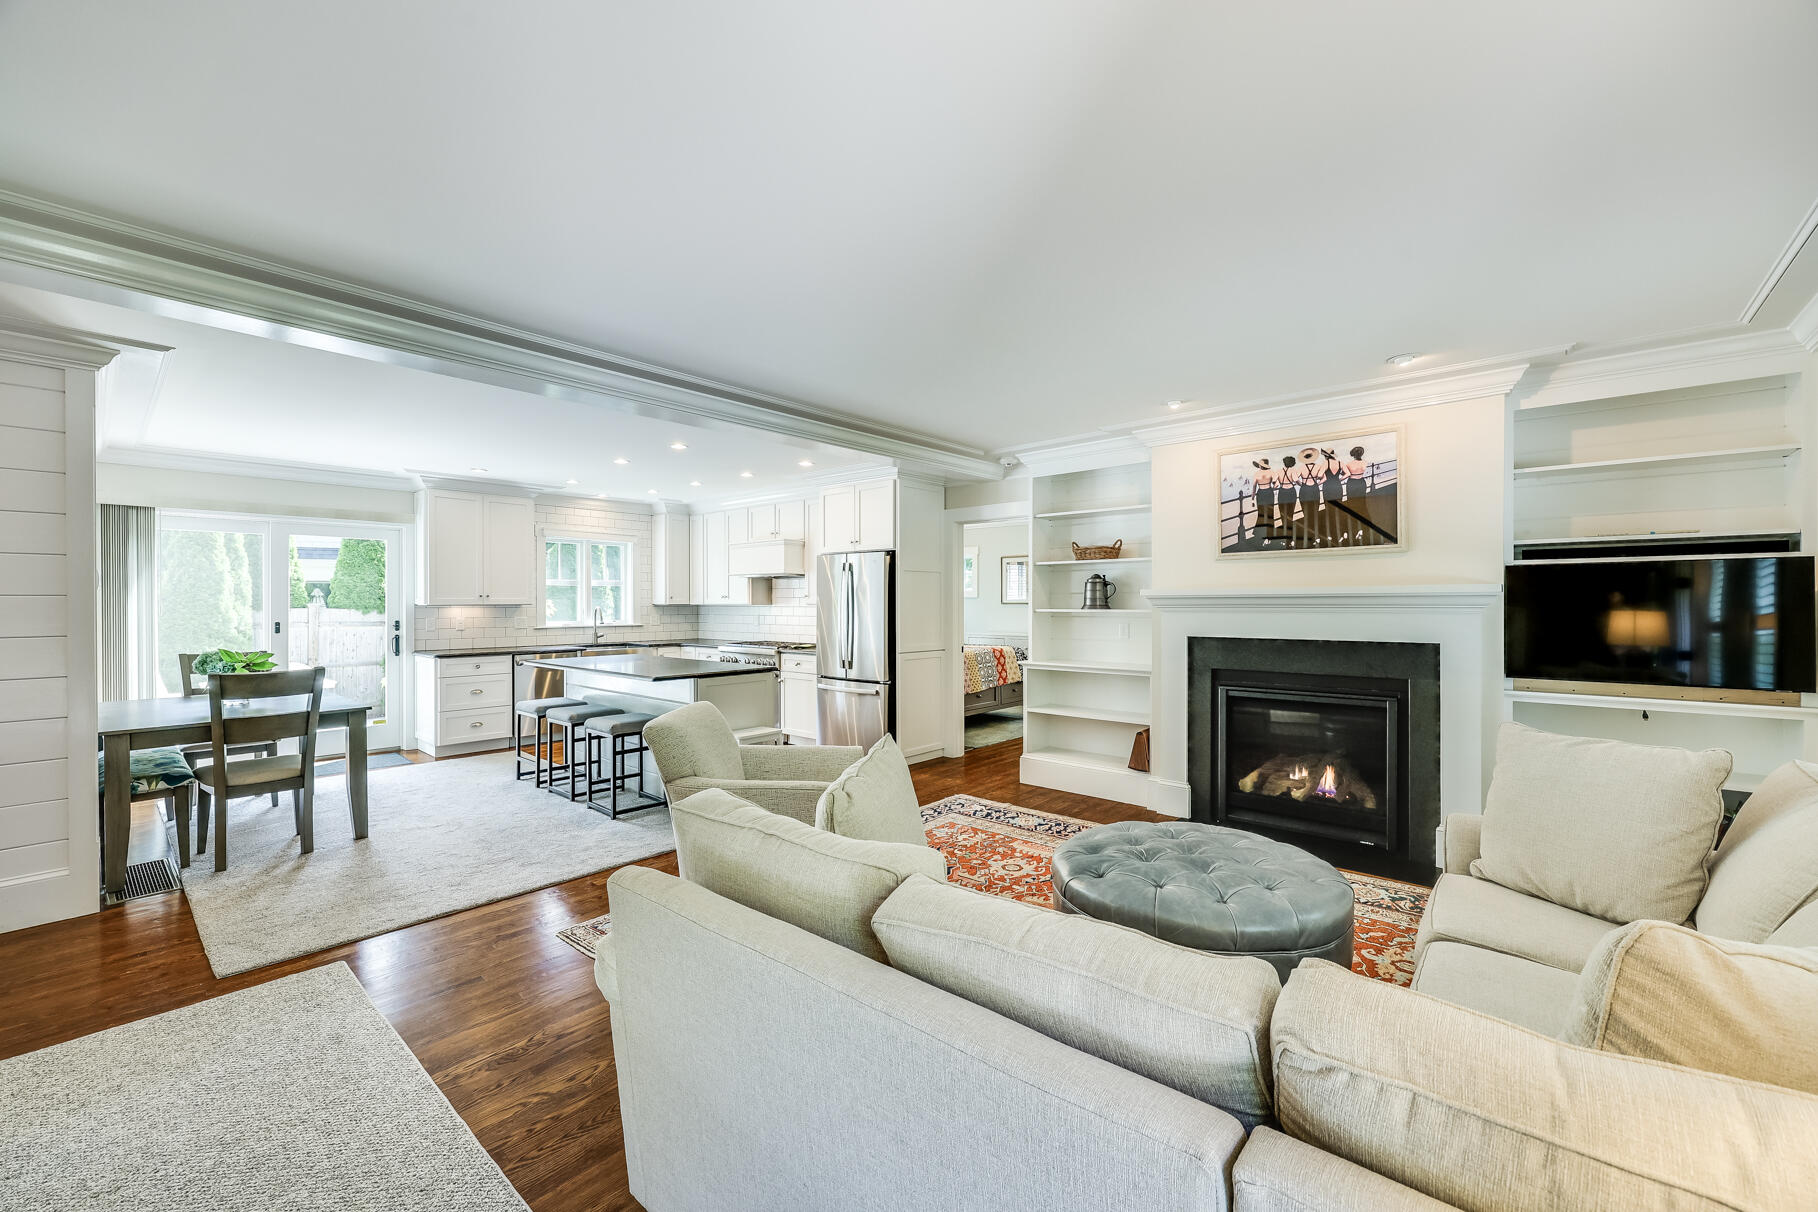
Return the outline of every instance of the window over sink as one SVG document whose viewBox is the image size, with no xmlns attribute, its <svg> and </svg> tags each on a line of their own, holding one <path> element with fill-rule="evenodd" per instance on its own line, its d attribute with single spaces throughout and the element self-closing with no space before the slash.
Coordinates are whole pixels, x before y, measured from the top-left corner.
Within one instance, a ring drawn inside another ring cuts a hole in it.
<svg viewBox="0 0 1818 1212">
<path fill-rule="evenodd" d="M 630 625 L 634 623 L 633 546 L 629 540 L 579 537 L 546 536 L 543 545 L 543 574 L 540 593 L 540 614 L 542 626 L 588 626 L 598 621 L 604 625 Z"/>
</svg>

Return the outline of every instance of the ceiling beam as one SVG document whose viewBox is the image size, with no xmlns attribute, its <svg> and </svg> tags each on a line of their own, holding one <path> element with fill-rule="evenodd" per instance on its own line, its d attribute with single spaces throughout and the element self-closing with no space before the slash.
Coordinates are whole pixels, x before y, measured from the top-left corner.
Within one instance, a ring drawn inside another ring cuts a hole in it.
<svg viewBox="0 0 1818 1212">
<path fill-rule="evenodd" d="M 563 399 L 610 405 L 636 414 L 667 419 L 686 417 L 698 424 L 756 429 L 781 437 L 855 450 L 958 478 L 1000 479 L 1004 469 L 976 448 L 786 399 L 735 387 L 348 282 L 0 189 L 0 260 L 30 272 L 8 275 L 20 283 L 209 326 Z"/>
</svg>

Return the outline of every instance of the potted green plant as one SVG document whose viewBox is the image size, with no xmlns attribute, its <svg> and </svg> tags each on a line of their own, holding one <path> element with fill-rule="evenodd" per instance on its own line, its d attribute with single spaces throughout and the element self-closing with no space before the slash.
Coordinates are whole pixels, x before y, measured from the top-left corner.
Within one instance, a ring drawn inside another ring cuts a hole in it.
<svg viewBox="0 0 1818 1212">
<path fill-rule="evenodd" d="M 268 651 L 254 651 L 240 652 L 223 648 L 197 654 L 193 666 L 193 672 L 199 675 L 220 673 L 227 674 L 271 671 L 277 668 L 274 654 Z"/>
</svg>

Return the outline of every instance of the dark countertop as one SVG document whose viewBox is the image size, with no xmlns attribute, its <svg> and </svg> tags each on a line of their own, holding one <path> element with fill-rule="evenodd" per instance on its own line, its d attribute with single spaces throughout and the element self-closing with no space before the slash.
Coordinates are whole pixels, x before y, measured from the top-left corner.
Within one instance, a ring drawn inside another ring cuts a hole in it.
<svg viewBox="0 0 1818 1212">
<path fill-rule="evenodd" d="M 439 659 L 510 655 L 544 652 L 578 652 L 589 648 L 628 647 L 652 649 L 670 647 L 716 647 L 735 644 L 765 647 L 775 647 L 784 652 L 807 652 L 816 650 L 814 644 L 786 642 L 710 639 L 652 640 L 609 641 L 598 644 L 550 644 L 462 650 L 417 650 L 415 654 L 429 656 Z"/>
<path fill-rule="evenodd" d="M 688 680 L 705 678 L 770 674 L 774 676 L 775 671 L 769 668 L 715 661 L 707 661 L 643 654 L 632 655 L 559 658 L 526 662 L 534 667 L 589 672 L 648 681 Z"/>
<path fill-rule="evenodd" d="M 578 652 L 589 646 L 574 644 L 550 644 L 532 647 L 515 646 L 511 647 L 462 650 L 417 650 L 416 655 L 430 656 L 439 659 L 480 657 L 489 656 L 506 656 L 530 652 Z"/>
</svg>

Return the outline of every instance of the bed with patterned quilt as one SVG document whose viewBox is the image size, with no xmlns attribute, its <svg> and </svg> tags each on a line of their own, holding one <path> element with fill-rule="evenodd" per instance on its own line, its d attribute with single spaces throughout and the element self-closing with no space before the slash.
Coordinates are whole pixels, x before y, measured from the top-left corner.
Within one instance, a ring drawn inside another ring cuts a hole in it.
<svg viewBox="0 0 1818 1212">
<path fill-rule="evenodd" d="M 1027 659 L 1027 648 L 1017 644 L 967 642 L 962 648 L 966 716 L 1021 705 L 1023 699 L 1022 662 Z"/>
</svg>

